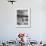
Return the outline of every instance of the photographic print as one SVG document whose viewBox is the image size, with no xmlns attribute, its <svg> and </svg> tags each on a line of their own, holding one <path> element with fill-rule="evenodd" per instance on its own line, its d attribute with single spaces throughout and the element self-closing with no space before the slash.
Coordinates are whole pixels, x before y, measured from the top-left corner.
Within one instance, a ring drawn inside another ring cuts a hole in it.
<svg viewBox="0 0 46 46">
<path fill-rule="evenodd" d="M 31 16 L 30 18 L 31 14 L 30 16 L 30 9 L 28 8 L 19 8 L 21 9 L 17 9 L 16 11 L 17 15 L 16 13 L 16 18 L 17 22 L 16 20 L 16 26 L 19 27 L 30 27 L 31 22 L 30 21 Z"/>
</svg>

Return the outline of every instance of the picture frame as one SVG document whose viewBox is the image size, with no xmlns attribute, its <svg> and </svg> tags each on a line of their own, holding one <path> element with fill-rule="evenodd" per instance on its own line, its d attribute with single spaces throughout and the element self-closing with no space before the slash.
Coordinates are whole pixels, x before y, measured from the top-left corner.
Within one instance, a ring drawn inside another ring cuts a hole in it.
<svg viewBox="0 0 46 46">
<path fill-rule="evenodd" d="M 16 28 L 30 28 L 31 26 L 31 8 L 17 8 L 16 11 Z"/>
</svg>

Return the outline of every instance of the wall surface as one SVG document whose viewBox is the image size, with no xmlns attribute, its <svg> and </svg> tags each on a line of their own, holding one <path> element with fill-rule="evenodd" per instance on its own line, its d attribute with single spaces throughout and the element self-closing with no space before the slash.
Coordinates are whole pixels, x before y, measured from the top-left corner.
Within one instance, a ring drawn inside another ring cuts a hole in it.
<svg viewBox="0 0 46 46">
<path fill-rule="evenodd" d="M 14 4 L 15 5 L 13 5 L 6 0 L 0 0 L 0 40 L 15 40 L 16 38 L 18 33 L 21 32 L 25 32 L 30 34 L 32 39 L 35 40 L 39 41 L 42 40 L 46 40 L 46 0 L 17 0 L 16 4 L 15 2 Z M 16 9 L 19 8 L 31 8 L 31 28 L 16 28 Z"/>
</svg>

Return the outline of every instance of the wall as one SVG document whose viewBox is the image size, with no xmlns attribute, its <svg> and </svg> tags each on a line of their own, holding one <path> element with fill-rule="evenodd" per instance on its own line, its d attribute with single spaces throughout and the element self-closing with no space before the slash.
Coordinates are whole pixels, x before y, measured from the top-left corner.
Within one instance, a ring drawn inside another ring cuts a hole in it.
<svg viewBox="0 0 46 46">
<path fill-rule="evenodd" d="M 42 40 L 46 40 L 46 35 L 45 37 L 46 33 L 46 20 L 45 22 L 46 18 L 46 5 L 45 7 L 46 3 L 45 4 L 46 1 L 44 0 L 17 0 L 17 2 L 13 5 L 10 3 L 6 1 L 8 0 L 0 0 L 0 40 L 12 40 L 10 39 L 14 40 L 17 36 L 18 32 L 25 32 L 30 34 L 32 39 L 35 40 L 39 41 Z M 16 28 L 16 8 L 31 8 L 31 25 L 32 23 L 31 28 Z"/>
</svg>

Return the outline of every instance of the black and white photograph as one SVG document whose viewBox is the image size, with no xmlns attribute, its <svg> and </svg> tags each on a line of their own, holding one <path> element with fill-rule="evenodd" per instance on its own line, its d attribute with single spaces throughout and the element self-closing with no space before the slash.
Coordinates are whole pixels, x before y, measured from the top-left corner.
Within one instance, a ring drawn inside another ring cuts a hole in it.
<svg viewBox="0 0 46 46">
<path fill-rule="evenodd" d="M 16 13 L 17 17 L 16 15 L 17 19 L 16 18 L 17 21 L 16 23 L 17 27 L 30 27 L 30 15 L 31 17 L 30 13 L 30 9 L 28 8 L 23 9 L 21 8 L 22 9 L 17 9 L 17 15 Z"/>
</svg>

